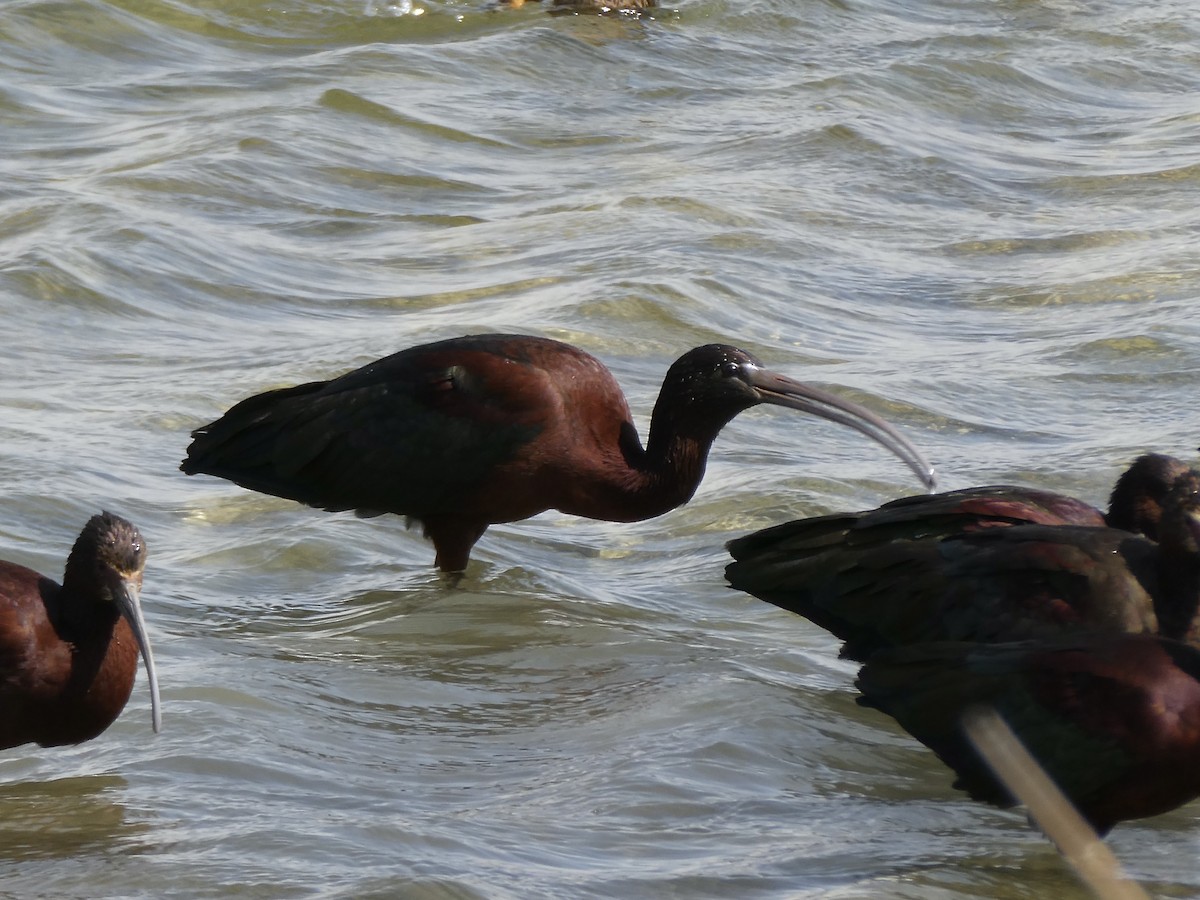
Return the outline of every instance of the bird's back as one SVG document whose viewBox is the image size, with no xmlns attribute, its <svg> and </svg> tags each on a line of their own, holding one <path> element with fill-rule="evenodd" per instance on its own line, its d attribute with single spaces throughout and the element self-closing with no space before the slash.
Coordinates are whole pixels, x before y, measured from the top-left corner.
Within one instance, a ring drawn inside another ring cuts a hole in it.
<svg viewBox="0 0 1200 900">
<path fill-rule="evenodd" d="M 0 562 L 0 706 L 5 712 L 0 718 L 0 748 L 7 748 L 38 740 L 46 731 L 47 713 L 68 685 L 72 659 L 71 646 L 59 634 L 54 619 L 61 589 L 58 584 L 34 571 L 10 562 Z"/>
<path fill-rule="evenodd" d="M 434 515 L 457 515 L 498 522 L 533 514 L 554 504 L 503 516 L 495 511 L 499 499 L 486 496 L 486 483 L 502 469 L 507 478 L 526 477 L 534 464 L 523 459 L 523 451 L 550 430 L 563 428 L 564 391 L 597 371 L 611 383 L 609 374 L 592 356 L 560 342 L 517 335 L 475 335 L 404 350 L 333 379 L 270 391 L 241 401 L 218 420 L 196 431 L 182 468 L 187 474 L 204 473 L 226 478 L 247 488 L 331 510 L 355 509 L 363 514 L 391 512 L 419 519 Z M 629 413 L 613 383 L 622 410 Z"/>
<path fill-rule="evenodd" d="M 844 541 L 811 553 L 793 552 L 746 558 L 728 566 L 730 583 L 762 599 L 806 617 L 846 642 L 842 654 L 862 660 L 884 647 L 938 640 L 1004 641 L 1069 630 L 1085 625 L 1120 631 L 1154 631 L 1157 626 L 1152 598 L 1156 545 L 1140 537 L 1112 529 L 1083 526 L 1014 525 L 938 537 L 878 541 L 860 545 Z"/>
</svg>

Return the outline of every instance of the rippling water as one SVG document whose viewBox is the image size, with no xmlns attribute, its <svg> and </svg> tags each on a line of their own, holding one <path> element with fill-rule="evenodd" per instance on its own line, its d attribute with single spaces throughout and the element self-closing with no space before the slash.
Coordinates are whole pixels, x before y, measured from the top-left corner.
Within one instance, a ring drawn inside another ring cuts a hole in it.
<svg viewBox="0 0 1200 900">
<path fill-rule="evenodd" d="M 364 0 L 9 0 L 0 7 L 0 414 L 3 556 L 56 574 L 81 523 L 102 505 L 136 520 L 152 548 L 144 598 L 164 689 L 165 733 L 152 736 L 144 676 L 125 715 L 101 739 L 73 750 L 9 750 L 0 761 L 0 894 L 70 897 L 890 897 L 1079 895 L 1071 874 L 1021 816 L 966 801 L 939 763 L 883 717 L 853 705 L 852 674 L 826 633 L 723 586 L 724 541 L 782 519 L 874 504 L 918 488 L 904 467 L 852 433 L 770 409 L 744 414 L 719 438 L 707 479 L 692 504 L 654 522 L 615 526 L 552 515 L 488 531 L 465 583 L 449 592 L 431 569 L 432 549 L 398 521 L 325 514 L 176 471 L 190 431 L 253 391 L 331 375 L 408 345 L 479 330 L 525 331 L 570 340 L 601 356 L 617 373 L 643 428 L 665 366 L 687 347 L 717 339 L 739 343 L 785 373 L 835 385 L 893 419 L 937 461 L 945 487 L 1019 480 L 1102 500 L 1117 471 L 1143 448 L 1191 456 L 1198 441 L 1200 156 L 1200 18 L 1192 3 L 688 1 L 640 19 L 493 8 L 485 3 Z M 1200 892 L 1193 809 L 1118 828 L 1112 845 L 1135 875 L 1162 896 Z"/>
</svg>

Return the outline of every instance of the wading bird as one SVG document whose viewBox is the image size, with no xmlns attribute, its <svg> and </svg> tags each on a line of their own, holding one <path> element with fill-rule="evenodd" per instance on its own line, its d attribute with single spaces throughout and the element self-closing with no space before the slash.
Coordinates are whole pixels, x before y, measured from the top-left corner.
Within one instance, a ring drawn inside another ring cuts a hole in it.
<svg viewBox="0 0 1200 900">
<path fill-rule="evenodd" d="M 899 498 L 872 510 L 799 519 L 773 526 L 729 542 L 734 558 L 760 565 L 811 556 L 836 547 L 863 550 L 889 542 L 944 537 L 985 528 L 1021 524 L 1107 526 L 1156 539 L 1164 501 L 1178 479 L 1192 471 L 1186 463 L 1164 454 L 1146 454 L 1139 457 L 1117 480 L 1111 493 L 1107 513 L 1071 496 L 1033 488 L 1008 485 L 985 486 Z"/>
<path fill-rule="evenodd" d="M 151 693 L 153 731 L 161 730 L 158 683 L 139 600 L 147 549 L 137 529 L 126 520 L 106 512 L 90 518 L 69 553 L 61 586 L 32 570 L 10 562 L 0 562 L 0 714 L 0 749 L 33 742 L 45 747 L 80 743 L 95 737 L 111 725 L 128 701 L 137 672 L 139 652 L 144 659 Z"/>
<path fill-rule="evenodd" d="M 944 640 L 1000 642 L 1087 628 L 1151 634 L 1200 643 L 1196 620 L 1200 594 L 1200 474 L 1183 467 L 1163 499 L 1162 486 L 1151 473 L 1174 474 L 1176 467 L 1134 465 L 1140 475 L 1119 484 L 1108 519 L 1141 525 L 1158 539 L 1096 524 L 1072 524 L 1099 515 L 1076 501 L 1043 493 L 1035 504 L 1026 490 L 1015 504 L 1007 488 L 976 489 L 902 501 L 861 515 L 823 517 L 779 526 L 730 542 L 735 561 L 726 568 L 731 585 L 809 619 L 844 640 L 843 655 L 863 661 L 882 648 Z"/>
<path fill-rule="evenodd" d="M 195 431 L 182 471 L 220 476 L 241 486 L 332 511 L 355 510 L 359 515 L 398 514 L 420 523 L 436 549 L 436 566 L 451 573 L 465 569 L 472 547 L 490 524 L 522 520 L 549 509 L 600 520 L 626 522 L 654 517 L 686 503 L 701 482 L 709 449 L 722 427 L 739 413 L 761 403 L 789 407 L 853 427 L 895 453 L 931 488 L 933 471 L 921 454 L 892 427 L 864 407 L 766 370 L 750 353 L 715 343 L 688 351 L 669 368 L 653 412 L 647 446 L 642 447 L 623 394 L 611 373 L 596 358 L 568 344 L 531 336 L 491 334 L 457 338 L 407 349 L 330 380 L 271 391 L 241 401 L 218 420 Z"/>
</svg>

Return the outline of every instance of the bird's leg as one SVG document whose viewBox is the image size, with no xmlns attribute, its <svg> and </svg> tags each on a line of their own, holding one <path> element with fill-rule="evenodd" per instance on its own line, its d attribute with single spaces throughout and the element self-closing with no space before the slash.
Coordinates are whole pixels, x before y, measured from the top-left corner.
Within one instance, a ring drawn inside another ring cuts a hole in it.
<svg viewBox="0 0 1200 900">
<path fill-rule="evenodd" d="M 424 535 L 433 542 L 436 552 L 435 565 L 445 573 L 460 573 L 466 568 L 472 548 L 485 531 L 488 525 L 450 517 L 426 517 L 423 523 Z"/>
</svg>

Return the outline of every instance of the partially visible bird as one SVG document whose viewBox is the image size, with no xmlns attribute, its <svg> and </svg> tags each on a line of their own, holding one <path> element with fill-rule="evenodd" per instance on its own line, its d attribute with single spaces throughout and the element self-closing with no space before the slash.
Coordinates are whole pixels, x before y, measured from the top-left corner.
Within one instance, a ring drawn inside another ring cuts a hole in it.
<svg viewBox="0 0 1200 900">
<path fill-rule="evenodd" d="M 1151 467 L 1163 477 L 1176 474 L 1177 465 L 1134 466 L 1147 479 L 1135 490 L 1129 477 L 1117 488 L 1109 518 L 1152 532 L 1158 541 L 1117 528 L 1070 523 L 1096 521 L 1082 504 L 1045 493 L 1034 501 L 1026 490 L 1015 503 L 1009 489 L 995 488 L 916 498 L 866 513 L 790 523 L 733 541 L 727 575 L 732 586 L 806 617 L 845 641 L 842 655 L 861 660 L 886 647 L 944 640 L 1009 641 L 1083 628 L 1152 633 L 1185 641 L 1200 641 L 1196 619 L 1200 596 L 1200 473 L 1183 467 L 1164 496 L 1161 483 L 1146 474 Z"/>
<path fill-rule="evenodd" d="M 160 731 L 161 717 L 157 677 L 139 601 L 147 546 L 136 527 L 121 517 L 105 512 L 90 518 L 70 551 L 61 585 L 28 568 L 9 562 L 0 562 L 0 710 L 0 750 L 31 742 L 46 747 L 80 743 L 98 736 L 117 718 L 131 695 L 140 653 L 145 663 L 151 694 L 153 731 Z"/>
<path fill-rule="evenodd" d="M 861 669 L 856 683 L 863 695 L 858 702 L 891 715 L 907 732 L 932 750 L 960 776 L 954 785 L 980 800 L 1003 806 L 1015 802 L 966 740 L 961 725 L 964 713 L 980 704 L 994 707 L 1065 794 L 1102 835 L 1120 821 L 1161 814 L 1200 796 L 1200 649 L 1153 635 L 1110 634 L 1093 631 L 1016 644 L 936 643 L 897 647 L 875 653 Z"/>
<path fill-rule="evenodd" d="M 904 497 L 870 510 L 792 520 L 731 541 L 728 547 L 735 559 L 761 564 L 809 556 L 833 548 L 867 548 L 889 542 L 944 537 L 985 528 L 1023 524 L 1106 526 L 1156 538 L 1164 501 L 1178 478 L 1192 471 L 1185 462 L 1164 454 L 1142 454 L 1114 483 L 1107 514 L 1085 502 L 1063 494 L 1023 486 L 993 485 Z"/>
<path fill-rule="evenodd" d="M 330 510 L 354 510 L 361 515 L 395 513 L 420 522 L 436 550 L 436 565 L 448 573 L 464 570 L 473 546 L 490 524 L 520 520 L 550 509 L 607 521 L 635 521 L 660 515 L 690 500 L 702 478 L 709 449 L 720 430 L 740 412 L 762 403 L 789 407 L 853 427 L 898 455 L 931 489 L 933 470 L 912 444 L 874 413 L 828 392 L 770 372 L 748 352 L 716 343 L 688 351 L 668 369 L 653 413 L 647 445 L 642 447 L 623 394 L 610 372 L 593 355 L 558 341 L 522 335 L 489 334 L 451 339 L 408 349 L 332 379 L 271 391 L 241 401 L 219 419 L 195 431 L 182 471 L 220 476 L 248 488 Z"/>
</svg>

